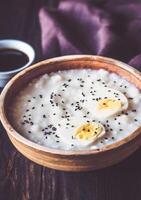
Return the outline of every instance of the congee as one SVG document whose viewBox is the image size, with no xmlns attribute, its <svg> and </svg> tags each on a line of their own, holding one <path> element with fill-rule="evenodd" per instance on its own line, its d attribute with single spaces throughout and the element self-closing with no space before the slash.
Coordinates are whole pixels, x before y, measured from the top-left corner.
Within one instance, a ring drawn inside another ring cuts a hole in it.
<svg viewBox="0 0 141 200">
<path fill-rule="evenodd" d="M 141 124 L 141 94 L 138 88 L 117 74 L 109 72 L 103 69 L 96 70 L 88 69 L 74 69 L 72 70 L 67 70 L 54 72 L 49 74 L 45 74 L 35 79 L 31 82 L 15 97 L 11 107 L 10 113 L 15 128 L 21 135 L 34 142 L 44 146 L 59 149 L 70 150 L 93 149 L 101 148 L 121 140 L 129 135 L 137 129 Z"/>
</svg>

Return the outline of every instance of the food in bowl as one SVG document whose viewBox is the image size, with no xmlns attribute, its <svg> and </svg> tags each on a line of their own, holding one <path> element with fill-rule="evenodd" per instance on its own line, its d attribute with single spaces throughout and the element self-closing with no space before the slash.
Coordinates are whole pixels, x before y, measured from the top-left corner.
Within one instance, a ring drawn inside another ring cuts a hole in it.
<svg viewBox="0 0 141 200">
<path fill-rule="evenodd" d="M 141 126 L 141 93 L 137 87 L 120 76 L 104 69 L 71 69 L 69 70 L 64 70 L 42 75 L 34 79 L 18 93 L 14 100 L 10 109 L 10 114 L 14 127 L 21 135 L 34 142 L 47 147 L 58 149 L 71 150 L 94 149 L 99 149 L 101 148 L 119 141 L 128 136 L 138 128 Z"/>
</svg>

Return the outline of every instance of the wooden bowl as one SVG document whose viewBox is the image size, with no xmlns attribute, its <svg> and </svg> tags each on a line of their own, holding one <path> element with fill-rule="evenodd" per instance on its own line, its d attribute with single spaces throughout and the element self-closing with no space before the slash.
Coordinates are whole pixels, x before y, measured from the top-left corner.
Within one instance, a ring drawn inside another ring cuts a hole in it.
<svg viewBox="0 0 141 200">
<path fill-rule="evenodd" d="M 65 56 L 51 59 L 40 62 L 26 69 L 19 73 L 13 78 L 9 82 L 4 89 L 1 95 L 0 104 L 0 113 L 1 121 L 3 125 L 7 132 L 10 139 L 13 144 L 17 149 L 19 151 L 28 158 L 37 163 L 50 168 L 67 171 L 85 171 L 97 169 L 112 165 L 122 160 L 134 152 L 141 144 L 141 127 L 127 137 L 115 143 L 96 150 L 88 150 L 68 151 L 50 148 L 45 147 L 37 144 L 25 138 L 16 131 L 13 126 L 8 114 L 8 109 L 11 103 L 11 99 L 29 82 L 34 78 L 45 73 L 49 73 L 53 71 L 68 69 L 79 68 L 88 68 L 97 69 L 102 68 L 107 70 L 111 72 L 114 72 L 123 77 L 134 84 L 141 90 L 141 73 L 126 64 L 116 60 L 104 57 L 96 56 L 82 55 L 74 56 Z"/>
</svg>

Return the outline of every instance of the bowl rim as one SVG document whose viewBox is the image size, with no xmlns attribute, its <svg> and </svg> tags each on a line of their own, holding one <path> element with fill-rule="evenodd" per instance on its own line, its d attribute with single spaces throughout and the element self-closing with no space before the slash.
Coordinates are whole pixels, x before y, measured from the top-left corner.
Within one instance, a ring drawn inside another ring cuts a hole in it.
<svg viewBox="0 0 141 200">
<path fill-rule="evenodd" d="M 141 81 L 141 72 L 140 72 L 134 68 L 125 63 L 118 60 L 112 58 L 94 55 L 66 55 L 68 56 L 63 56 L 52 58 L 38 62 L 38 63 L 34 64 L 18 73 L 7 83 L 2 92 L 0 96 L 0 118 L 3 125 L 6 130 L 8 135 L 11 135 L 15 139 L 20 142 L 38 151 L 42 151 L 47 153 L 61 155 L 69 155 L 67 156 L 76 155 L 74 156 L 83 155 L 92 155 L 101 153 L 116 149 L 136 138 L 137 136 L 141 134 L 141 126 L 138 128 L 133 132 L 132 133 L 121 140 L 114 143 L 106 146 L 99 149 L 93 149 L 75 150 L 71 150 L 57 149 L 49 147 L 44 146 L 36 143 L 26 138 L 16 131 L 8 120 L 5 114 L 4 105 L 5 97 L 9 90 L 16 80 L 28 72 L 30 73 L 31 72 L 33 68 L 38 68 L 42 65 L 57 63 L 63 61 L 81 60 L 82 59 L 98 61 L 104 62 L 105 61 L 106 63 L 113 64 L 127 71 L 135 76 Z"/>
</svg>

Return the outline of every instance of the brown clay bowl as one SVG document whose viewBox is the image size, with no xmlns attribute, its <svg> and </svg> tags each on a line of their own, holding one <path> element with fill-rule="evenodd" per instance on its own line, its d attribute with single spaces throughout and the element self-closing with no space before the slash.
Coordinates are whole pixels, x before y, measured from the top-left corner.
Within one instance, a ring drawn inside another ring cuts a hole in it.
<svg viewBox="0 0 141 200">
<path fill-rule="evenodd" d="M 85 171 L 97 169 L 112 165 L 122 160 L 134 152 L 141 144 L 141 127 L 134 132 L 133 132 L 127 137 L 113 144 L 97 150 L 68 151 L 56 149 L 48 148 L 37 144 L 28 140 L 18 133 L 14 128 L 8 114 L 8 109 L 11 103 L 11 99 L 29 82 L 34 78 L 45 73 L 49 73 L 53 71 L 68 69 L 77 68 L 90 68 L 94 69 L 103 68 L 111 72 L 114 72 L 118 74 L 134 84 L 141 90 L 141 73 L 126 64 L 116 60 L 104 57 L 83 55 L 77 56 L 67 56 L 55 58 L 43 61 L 36 64 L 26 69 L 19 73 L 13 78 L 9 82 L 4 89 L 1 95 L 0 102 L 0 115 L 1 121 L 11 141 L 16 148 L 20 152 L 25 156 L 35 162 L 41 165 L 51 168 L 67 171 Z"/>
</svg>

